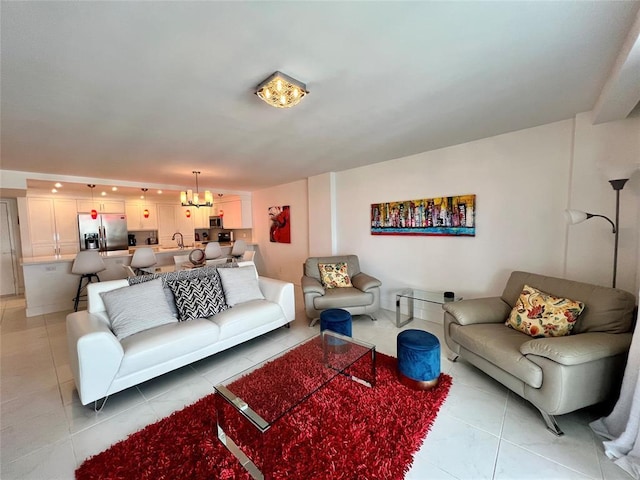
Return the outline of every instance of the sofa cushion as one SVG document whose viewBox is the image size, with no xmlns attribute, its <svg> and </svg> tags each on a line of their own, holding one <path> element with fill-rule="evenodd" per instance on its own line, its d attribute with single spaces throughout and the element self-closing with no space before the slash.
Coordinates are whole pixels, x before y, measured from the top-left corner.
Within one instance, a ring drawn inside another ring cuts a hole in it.
<svg viewBox="0 0 640 480">
<path fill-rule="evenodd" d="M 348 266 L 348 273 L 352 278 L 360 272 L 359 260 L 357 255 L 344 255 L 340 256 L 314 257 L 307 258 L 304 264 L 304 275 L 312 277 L 321 282 L 321 278 L 318 266 L 319 263 L 329 263 L 346 262 Z"/>
<path fill-rule="evenodd" d="M 547 292 L 551 292 L 557 296 L 579 300 L 585 302 L 585 308 L 573 330 L 572 334 L 591 332 L 624 333 L 631 330 L 635 305 L 635 297 L 631 293 L 616 289 L 526 272 L 513 271 L 502 294 L 502 299 L 513 308 L 525 284 Z"/>
<path fill-rule="evenodd" d="M 187 321 L 199 318 L 204 318 L 212 316 L 221 312 L 229 308 L 219 290 L 210 277 L 204 277 L 178 280 L 167 282 L 175 298 L 175 302 L 180 315 L 180 321 Z"/>
<path fill-rule="evenodd" d="M 333 288 L 338 288 L 351 287 L 352 285 L 351 280 L 348 274 L 347 262 L 338 262 L 336 263 L 319 263 L 318 266 L 321 278 L 322 285 L 326 288 L 330 289 Z"/>
<path fill-rule="evenodd" d="M 228 305 L 232 307 L 238 304 L 253 300 L 264 299 L 264 296 L 260 290 L 256 270 L 254 266 L 246 266 L 237 268 L 225 268 L 220 270 L 219 273 L 224 291 L 225 298 Z"/>
<path fill-rule="evenodd" d="M 153 368 L 160 364 L 173 361 L 183 356 L 192 354 L 200 349 L 208 347 L 219 340 L 219 329 L 216 324 L 206 319 L 197 319 L 189 322 L 176 322 L 170 325 L 165 325 L 127 337 L 121 342 L 124 352 L 124 356 L 118 373 L 119 377 L 140 372 L 147 368 Z"/>
<path fill-rule="evenodd" d="M 527 285 L 525 285 L 505 324 L 510 327 L 520 331 L 535 338 L 544 337 L 557 337 L 569 335 L 584 308 L 584 303 L 564 298 L 560 298 Z"/>
<path fill-rule="evenodd" d="M 100 293 L 108 314 L 112 330 L 116 336 L 120 340 L 134 334 L 154 327 L 177 322 L 169 306 L 163 291 L 161 280 L 155 280 L 146 283 L 124 287 Z"/>
<path fill-rule="evenodd" d="M 543 373 L 540 367 L 522 355 L 520 348 L 523 343 L 532 341 L 530 336 L 507 327 L 503 323 L 475 324 L 463 326 L 451 323 L 449 333 L 451 338 L 462 347 L 485 359 L 534 388 L 538 388 L 542 385 Z"/>
<path fill-rule="evenodd" d="M 226 339 L 272 322 L 280 321 L 283 317 L 283 312 L 281 307 L 276 303 L 264 299 L 260 300 L 254 300 L 237 304 L 232 308 L 213 317 L 209 320 L 219 326 L 220 332 L 220 340 Z"/>
<path fill-rule="evenodd" d="M 127 279 L 130 285 L 147 282 L 158 278 L 162 279 L 164 291 L 170 306 L 176 318 L 180 315 L 175 304 L 175 298 L 171 289 L 168 284 L 173 281 L 194 278 L 209 277 L 215 286 L 217 302 L 225 302 L 219 275 L 216 267 L 212 266 L 206 266 L 204 267 L 157 274 L 153 274 L 131 277 Z"/>
<path fill-rule="evenodd" d="M 368 292 L 363 292 L 353 287 L 341 288 L 327 289 L 324 295 L 313 298 L 313 304 L 315 309 L 320 310 L 332 308 L 358 307 L 371 305 L 374 300 L 373 294 Z"/>
</svg>

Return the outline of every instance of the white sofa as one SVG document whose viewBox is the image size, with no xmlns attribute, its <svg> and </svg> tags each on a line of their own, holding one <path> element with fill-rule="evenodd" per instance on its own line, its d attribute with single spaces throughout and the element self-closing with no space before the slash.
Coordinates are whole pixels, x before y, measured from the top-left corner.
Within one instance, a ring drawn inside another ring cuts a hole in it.
<svg viewBox="0 0 640 480">
<path fill-rule="evenodd" d="M 234 346 L 287 324 L 295 319 L 294 284 L 264 277 L 258 277 L 259 288 L 265 298 L 246 301 L 208 318 L 200 318 L 157 326 L 126 337 L 119 340 L 113 332 L 108 314 L 100 293 L 129 286 L 128 279 L 108 281 L 91 284 L 88 289 L 88 310 L 72 313 L 67 316 L 67 330 L 70 364 L 79 396 L 83 405 L 105 398 L 112 394 Z"/>
</svg>

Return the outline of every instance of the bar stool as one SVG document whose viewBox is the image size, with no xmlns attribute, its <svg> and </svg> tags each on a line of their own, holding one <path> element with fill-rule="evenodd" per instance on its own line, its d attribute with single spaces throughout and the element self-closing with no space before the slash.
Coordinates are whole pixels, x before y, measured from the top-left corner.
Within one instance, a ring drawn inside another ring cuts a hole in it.
<svg viewBox="0 0 640 480">
<path fill-rule="evenodd" d="M 242 258 L 246 250 L 246 242 L 243 240 L 236 240 L 233 245 L 230 255 L 233 261 L 235 262 Z"/>
<path fill-rule="evenodd" d="M 157 261 L 154 253 L 152 247 L 143 247 L 135 249 L 130 265 L 134 270 L 137 275 L 144 274 L 144 272 L 140 269 L 150 267 L 156 265 Z"/>
<path fill-rule="evenodd" d="M 78 304 L 81 297 L 81 293 L 84 288 L 95 279 L 99 282 L 100 281 L 98 273 L 106 269 L 105 265 L 102 258 L 97 250 L 85 250 L 78 253 L 73 263 L 71 271 L 72 273 L 80 276 L 76 297 L 74 299 L 74 311 L 78 311 Z M 86 284 L 82 284 L 86 278 Z"/>
<path fill-rule="evenodd" d="M 220 246 L 219 242 L 208 242 L 205 248 L 206 265 L 213 266 L 227 263 L 228 259 L 223 253 Z"/>
</svg>

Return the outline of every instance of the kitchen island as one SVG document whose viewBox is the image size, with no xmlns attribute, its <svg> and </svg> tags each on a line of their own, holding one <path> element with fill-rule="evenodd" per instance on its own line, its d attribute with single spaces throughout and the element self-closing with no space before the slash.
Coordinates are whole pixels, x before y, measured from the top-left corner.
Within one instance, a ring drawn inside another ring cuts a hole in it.
<svg viewBox="0 0 640 480">
<path fill-rule="evenodd" d="M 70 273 L 76 254 L 29 257 L 23 257 L 20 262 L 23 269 L 25 290 L 26 312 L 27 317 L 73 309 L 73 299 L 76 293 L 80 276 Z M 126 278 L 126 272 L 123 267 L 131 263 L 133 249 L 101 253 L 106 269 L 98 273 L 102 281 Z M 194 247 L 186 247 L 182 249 L 153 245 L 158 266 L 174 264 L 173 256 L 189 255 Z M 232 245 L 221 247 L 223 254 L 227 255 L 231 252 Z M 248 250 L 256 249 L 254 244 L 247 245 Z"/>
</svg>

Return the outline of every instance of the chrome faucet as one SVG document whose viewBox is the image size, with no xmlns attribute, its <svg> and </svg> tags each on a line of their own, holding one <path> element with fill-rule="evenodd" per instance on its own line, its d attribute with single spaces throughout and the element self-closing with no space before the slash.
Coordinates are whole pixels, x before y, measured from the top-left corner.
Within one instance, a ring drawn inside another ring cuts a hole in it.
<svg viewBox="0 0 640 480">
<path fill-rule="evenodd" d="M 176 235 L 178 235 L 181 237 L 177 240 L 177 244 L 180 249 L 184 249 L 184 242 L 183 235 L 181 232 L 177 232 L 173 234 L 172 239 L 172 240 L 176 240 Z"/>
</svg>

